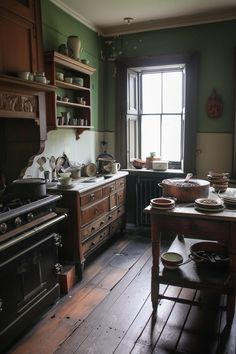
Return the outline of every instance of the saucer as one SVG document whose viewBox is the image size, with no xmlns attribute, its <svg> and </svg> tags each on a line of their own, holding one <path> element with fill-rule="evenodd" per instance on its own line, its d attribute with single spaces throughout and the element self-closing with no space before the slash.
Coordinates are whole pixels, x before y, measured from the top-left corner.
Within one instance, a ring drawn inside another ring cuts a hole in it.
<svg viewBox="0 0 236 354">
<path fill-rule="evenodd" d="M 74 184 L 72 183 L 73 184 L 63 185 L 59 183 L 57 183 L 57 188 L 62 189 L 70 189 L 74 187 Z"/>
</svg>

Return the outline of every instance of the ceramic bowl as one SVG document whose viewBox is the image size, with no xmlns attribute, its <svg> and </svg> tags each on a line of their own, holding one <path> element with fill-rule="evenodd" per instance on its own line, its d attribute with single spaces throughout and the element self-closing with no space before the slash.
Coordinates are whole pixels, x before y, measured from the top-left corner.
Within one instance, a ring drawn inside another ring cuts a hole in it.
<svg viewBox="0 0 236 354">
<path fill-rule="evenodd" d="M 83 87 L 84 85 L 84 79 L 79 77 L 74 77 L 73 80 L 74 85 L 75 84 Z"/>
<path fill-rule="evenodd" d="M 64 81 L 64 74 L 60 72 L 56 72 L 56 79 L 62 81 Z"/>
<path fill-rule="evenodd" d="M 139 159 L 135 159 L 132 163 L 135 168 L 138 169 L 142 169 L 145 165 L 145 161 Z"/>
<path fill-rule="evenodd" d="M 62 172 L 58 174 L 59 176 L 59 177 L 63 178 L 67 178 L 71 176 L 71 172 Z"/>
<path fill-rule="evenodd" d="M 162 254 L 161 255 L 161 261 L 164 267 L 167 268 L 171 269 L 175 269 L 180 265 L 183 263 L 183 258 L 181 254 L 174 252 L 166 252 Z"/>
<path fill-rule="evenodd" d="M 59 177 L 58 180 L 60 184 L 64 186 L 66 185 L 70 185 L 72 182 L 72 178 L 70 177 Z"/>
<path fill-rule="evenodd" d="M 73 83 L 73 78 L 71 77 L 65 77 L 65 82 L 69 83 Z"/>
</svg>

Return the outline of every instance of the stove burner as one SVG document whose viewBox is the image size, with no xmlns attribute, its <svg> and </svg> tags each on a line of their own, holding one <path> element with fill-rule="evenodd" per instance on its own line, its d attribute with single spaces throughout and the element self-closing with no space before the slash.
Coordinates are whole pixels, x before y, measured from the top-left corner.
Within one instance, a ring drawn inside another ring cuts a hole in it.
<svg viewBox="0 0 236 354">
<path fill-rule="evenodd" d="M 29 199 L 25 199 L 15 198 L 11 195 L 9 195 L 4 198 L 5 199 L 0 200 L 0 214 L 22 206 L 27 205 L 38 200 L 40 200 L 44 198 L 44 197 L 36 199 L 35 198 Z"/>
</svg>

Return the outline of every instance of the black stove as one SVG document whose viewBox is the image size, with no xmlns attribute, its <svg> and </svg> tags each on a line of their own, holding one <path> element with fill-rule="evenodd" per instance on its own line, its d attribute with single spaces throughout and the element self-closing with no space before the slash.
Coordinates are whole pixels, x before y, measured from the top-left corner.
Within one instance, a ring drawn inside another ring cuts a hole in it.
<svg viewBox="0 0 236 354">
<path fill-rule="evenodd" d="M 60 195 L 47 195 L 39 199 L 33 201 L 29 199 L 9 198 L 5 198 L 4 200 L 0 201 L 0 244 L 1 242 L 1 235 L 6 234 L 11 231 L 15 229 L 14 235 L 18 234 L 18 228 L 24 225 L 28 224 L 28 228 L 32 227 L 30 223 L 38 219 L 38 218 L 48 214 L 52 211 L 55 204 L 61 197 Z"/>
<path fill-rule="evenodd" d="M 60 290 L 58 278 L 61 268 L 59 261 L 58 249 L 62 246 L 61 223 L 68 216 L 65 212 L 56 208 L 57 201 L 61 199 L 62 195 L 46 195 L 38 200 L 23 199 L 4 197 L 0 202 L 0 312 L 0 353 L 10 346 L 21 334 L 25 329 L 29 327 L 36 317 L 41 315 L 49 306 L 57 301 L 60 294 Z"/>
</svg>

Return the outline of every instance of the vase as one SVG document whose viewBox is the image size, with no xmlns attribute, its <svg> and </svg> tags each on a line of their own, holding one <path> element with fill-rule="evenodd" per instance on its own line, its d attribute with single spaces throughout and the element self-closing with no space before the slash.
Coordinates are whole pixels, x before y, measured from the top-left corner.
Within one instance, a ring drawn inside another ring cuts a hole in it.
<svg viewBox="0 0 236 354">
<path fill-rule="evenodd" d="M 67 47 L 69 52 L 69 56 L 77 60 L 79 59 L 81 50 L 81 41 L 79 37 L 77 36 L 75 36 L 71 35 L 73 36 L 68 36 L 67 41 Z"/>
</svg>

